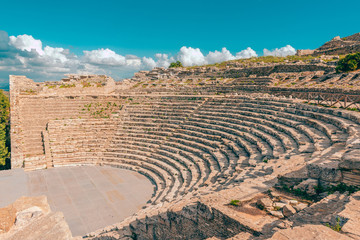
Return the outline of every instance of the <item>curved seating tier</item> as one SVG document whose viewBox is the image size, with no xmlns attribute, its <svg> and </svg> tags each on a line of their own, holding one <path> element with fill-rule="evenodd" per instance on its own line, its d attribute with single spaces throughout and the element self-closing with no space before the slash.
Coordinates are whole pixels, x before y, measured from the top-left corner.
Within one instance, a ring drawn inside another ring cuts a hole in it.
<svg viewBox="0 0 360 240">
<path fill-rule="evenodd" d="M 248 178 L 271 174 L 274 170 L 266 163 L 289 159 L 300 154 L 309 161 L 314 161 L 324 156 L 334 161 L 342 156 L 329 150 L 334 147 L 346 150 L 360 133 L 360 117 L 355 114 L 340 110 L 324 108 L 297 103 L 289 99 L 245 96 L 240 95 L 231 97 L 219 96 L 208 97 L 172 96 L 135 98 L 123 104 L 123 108 L 108 118 L 95 119 L 91 118 L 59 120 L 49 120 L 47 131 L 49 136 L 51 159 L 53 166 L 79 164 L 105 164 L 137 171 L 148 177 L 154 183 L 156 192 L 150 202 L 157 203 L 181 198 L 186 194 L 217 190 L 234 186 Z"/>
</svg>

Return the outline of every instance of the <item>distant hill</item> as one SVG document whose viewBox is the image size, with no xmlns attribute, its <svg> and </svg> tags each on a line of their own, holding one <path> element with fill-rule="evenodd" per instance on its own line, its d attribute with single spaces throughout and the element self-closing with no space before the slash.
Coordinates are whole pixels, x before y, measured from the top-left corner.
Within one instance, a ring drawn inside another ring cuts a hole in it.
<svg viewBox="0 0 360 240">
<path fill-rule="evenodd" d="M 342 38 L 342 40 L 347 41 L 355 41 L 360 42 L 360 33 L 355 33 L 357 34 L 354 34 L 350 36 Z"/>
<path fill-rule="evenodd" d="M 341 38 L 338 36 L 327 42 L 318 48 L 314 50 L 298 50 L 297 55 L 347 55 L 345 54 L 360 52 L 360 33 L 357 33 L 350 36 L 345 37 Z"/>
</svg>

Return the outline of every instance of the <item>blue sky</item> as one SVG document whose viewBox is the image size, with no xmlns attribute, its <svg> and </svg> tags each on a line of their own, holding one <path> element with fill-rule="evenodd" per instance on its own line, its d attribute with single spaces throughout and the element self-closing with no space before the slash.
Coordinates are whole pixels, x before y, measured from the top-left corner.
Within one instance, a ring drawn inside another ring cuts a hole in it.
<svg viewBox="0 0 360 240">
<path fill-rule="evenodd" d="M 221 1 L 120 1 L 113 0 L 91 1 L 68 1 L 23 1 L 1 1 L 0 29 L 10 36 L 29 35 L 35 40 L 40 40 L 43 49 L 47 46 L 64 49 L 66 58 L 73 58 L 88 65 L 80 67 L 85 72 L 94 67 L 96 73 L 101 70 L 117 79 L 129 76 L 141 68 L 155 67 L 154 63 L 127 66 L 121 57 L 131 55 L 130 59 L 147 57 L 158 61 L 154 55 L 160 53 L 168 56 L 161 56 L 163 63 L 155 65 L 164 66 L 173 60 L 177 60 L 181 47 L 192 47 L 183 53 L 192 59 L 198 59 L 194 62 L 188 59 L 190 64 L 223 60 L 227 52 L 212 56 L 211 60 L 199 60 L 198 48 L 205 57 L 210 52 L 221 51 L 224 46 L 235 58 L 237 53 L 249 47 L 259 55 L 263 55 L 263 48 L 271 50 L 289 45 L 296 49 L 314 49 L 337 35 L 344 37 L 360 31 L 360 21 L 358 11 L 360 7 L 360 0 L 340 1 L 295 0 L 291 1 L 275 0 L 231 1 L 227 0 Z M 1 55 L 0 47 L 0 87 L 5 85 L 9 74 L 24 74 L 39 80 L 55 80 L 67 70 L 78 70 L 79 66 L 72 69 L 69 65 L 75 62 L 67 62 L 65 67 L 57 68 L 56 73 L 43 76 L 44 70 L 49 65 L 44 65 L 42 70 L 39 66 L 47 53 L 39 59 L 30 55 L 31 60 L 21 67 L 4 69 L 10 65 L 5 58 L 16 58 L 15 50 L 8 50 L 14 53 Z M 17 46 L 14 42 L 10 47 L 27 53 L 33 53 L 29 47 L 24 47 L 19 41 L 25 39 L 18 39 Z M 87 59 L 83 61 L 84 51 L 89 51 Z M 90 52 L 103 49 L 111 51 L 99 52 Z"/>
</svg>

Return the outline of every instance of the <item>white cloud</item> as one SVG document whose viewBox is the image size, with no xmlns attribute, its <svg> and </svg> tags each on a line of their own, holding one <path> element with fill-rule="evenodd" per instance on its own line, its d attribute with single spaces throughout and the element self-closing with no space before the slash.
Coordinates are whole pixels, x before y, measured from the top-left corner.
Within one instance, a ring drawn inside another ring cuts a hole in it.
<svg viewBox="0 0 360 240">
<path fill-rule="evenodd" d="M 184 66 L 191 66 L 198 65 L 211 64 L 237 59 L 254 57 L 257 56 L 256 52 L 249 47 L 248 48 L 237 53 L 236 54 L 235 56 L 231 54 L 231 52 L 224 47 L 220 52 L 216 50 L 213 52 L 210 51 L 206 56 L 203 55 L 199 48 L 193 49 L 195 48 L 187 47 L 182 47 L 179 52 L 176 59 L 183 63 Z"/>
<path fill-rule="evenodd" d="M 181 48 L 178 54 L 177 59 L 178 60 L 185 66 L 191 66 L 198 65 L 202 65 L 207 63 L 205 58 L 203 54 L 201 52 L 199 48 L 185 47 L 185 46 Z"/>
<path fill-rule="evenodd" d="M 163 67 L 167 68 L 172 62 L 181 61 L 184 66 L 189 66 L 211 64 L 230 60 L 253 57 L 257 56 L 256 52 L 249 47 L 233 55 L 226 47 L 222 48 L 221 51 L 214 51 L 204 55 L 199 48 L 195 48 L 183 46 L 174 57 L 164 53 L 158 53 L 151 57 L 140 57 L 133 55 L 121 55 L 112 50 L 107 48 L 103 48 L 92 50 L 86 50 L 80 55 L 72 54 L 69 49 L 60 48 L 49 46 L 43 46 L 42 40 L 36 39 L 30 35 L 9 36 L 6 32 L 0 30 L 0 84 L 8 81 L 8 74 L 26 75 L 40 81 L 61 79 L 65 73 L 101 74 L 106 74 L 111 76 L 115 79 L 119 79 L 132 76 L 134 72 L 141 70 L 149 70 L 155 67 Z M 283 56 L 295 54 L 295 49 L 288 45 L 285 47 L 271 51 L 264 49 L 264 55 L 268 55 Z"/>
<path fill-rule="evenodd" d="M 84 55 L 84 61 L 91 64 L 100 65 L 118 66 L 122 66 L 126 64 L 126 59 L 124 56 L 116 54 L 115 52 L 107 48 L 108 49 L 101 49 L 89 51 L 83 51 Z"/>
<path fill-rule="evenodd" d="M 156 67 L 163 67 L 167 68 L 170 64 L 171 63 L 175 61 L 176 60 L 172 57 L 168 57 L 170 56 L 168 54 L 164 54 L 158 53 L 156 55 L 155 53 L 156 63 Z"/>
<path fill-rule="evenodd" d="M 230 52 L 229 50 L 228 50 L 224 47 L 221 52 L 215 50 L 215 52 L 209 52 L 205 59 L 206 59 L 207 64 L 212 64 L 225 61 L 234 60 L 235 58 Z"/>
<path fill-rule="evenodd" d="M 241 51 L 237 53 L 236 54 L 236 59 L 240 59 L 247 58 L 256 57 L 258 56 L 254 50 L 249 47 L 248 48 Z"/>
<path fill-rule="evenodd" d="M 30 52 L 33 50 L 34 50 L 40 55 L 44 54 L 44 52 L 42 49 L 42 44 L 41 40 L 37 40 L 35 39 L 30 35 L 23 34 L 25 35 L 20 35 L 16 37 L 14 36 L 9 36 L 10 40 L 9 44 L 14 47 L 23 51 L 27 51 Z"/>
<path fill-rule="evenodd" d="M 126 55 L 125 58 L 125 66 L 129 67 L 130 68 L 140 68 L 142 64 L 141 60 L 142 59 L 134 55 Z"/>
<path fill-rule="evenodd" d="M 44 49 L 44 54 L 41 56 L 44 56 L 50 60 L 57 62 L 64 63 L 69 60 L 68 57 L 69 53 L 70 54 L 69 50 L 68 50 L 61 48 L 55 48 L 47 46 Z"/>
<path fill-rule="evenodd" d="M 153 58 L 143 57 L 142 60 L 142 65 L 143 67 L 141 68 L 147 69 L 151 69 L 155 67 L 156 67 L 156 63 Z"/>
<path fill-rule="evenodd" d="M 264 56 L 272 56 L 283 57 L 291 55 L 295 55 L 296 54 L 296 50 L 291 46 L 290 45 L 286 45 L 286 46 L 279 49 L 277 47 L 275 50 L 271 51 L 267 49 L 265 49 L 263 50 Z"/>
</svg>

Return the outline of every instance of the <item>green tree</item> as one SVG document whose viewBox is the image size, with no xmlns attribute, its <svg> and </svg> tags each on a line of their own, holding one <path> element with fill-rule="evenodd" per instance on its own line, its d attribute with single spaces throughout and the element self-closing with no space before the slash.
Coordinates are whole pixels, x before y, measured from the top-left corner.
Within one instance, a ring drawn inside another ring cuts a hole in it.
<svg viewBox="0 0 360 240">
<path fill-rule="evenodd" d="M 170 68 L 174 68 L 183 67 L 182 63 L 180 61 L 176 61 L 176 62 L 171 63 L 169 67 Z"/>
<path fill-rule="evenodd" d="M 336 72 L 338 73 L 343 72 L 356 71 L 354 70 L 360 69 L 360 53 L 357 53 L 353 54 L 349 54 L 344 58 L 340 60 L 339 60 L 338 64 L 336 68 Z"/>
<path fill-rule="evenodd" d="M 10 143 L 9 132 L 10 128 L 9 123 L 9 106 L 10 106 L 8 97 L 4 94 L 2 90 L 0 90 L 0 169 L 8 168 L 9 167 L 7 163 L 9 160 L 10 153 L 9 152 Z"/>
<path fill-rule="evenodd" d="M 349 60 L 347 64 L 348 64 L 348 69 L 351 71 L 355 71 L 357 68 L 358 63 L 357 62 L 355 59 L 350 59 L 352 60 Z"/>
</svg>

